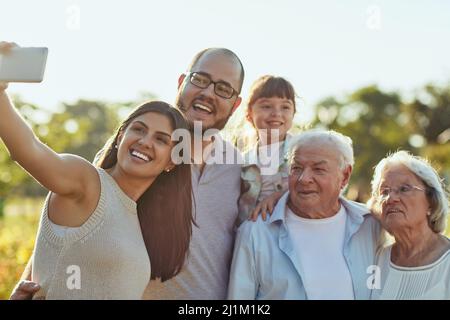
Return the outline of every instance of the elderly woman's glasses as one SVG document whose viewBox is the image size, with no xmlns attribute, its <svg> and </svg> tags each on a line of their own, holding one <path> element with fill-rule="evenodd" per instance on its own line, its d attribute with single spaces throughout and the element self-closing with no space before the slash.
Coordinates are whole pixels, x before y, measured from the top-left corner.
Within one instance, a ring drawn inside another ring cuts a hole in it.
<svg viewBox="0 0 450 320">
<path fill-rule="evenodd" d="M 393 193 L 398 196 L 403 197 L 411 195 L 415 190 L 421 191 L 425 191 L 425 189 L 417 186 L 413 186 L 405 184 L 406 185 L 402 185 L 397 188 L 384 188 L 380 190 L 379 195 L 379 199 L 384 200 L 386 200 L 391 193 Z"/>
<path fill-rule="evenodd" d="M 214 92 L 219 96 L 226 99 L 230 99 L 235 93 L 239 93 L 227 83 L 222 81 L 215 82 L 211 79 L 209 75 L 203 73 L 197 72 L 189 72 L 189 77 L 190 83 L 200 88 L 204 89 L 208 88 L 211 83 L 215 84 L 214 85 Z"/>
</svg>

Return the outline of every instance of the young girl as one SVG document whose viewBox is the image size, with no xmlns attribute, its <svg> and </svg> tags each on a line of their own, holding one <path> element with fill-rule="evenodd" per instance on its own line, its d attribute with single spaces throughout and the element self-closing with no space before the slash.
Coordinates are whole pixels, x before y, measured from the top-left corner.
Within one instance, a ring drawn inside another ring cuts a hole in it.
<svg viewBox="0 0 450 320">
<path fill-rule="evenodd" d="M 267 75 L 255 81 L 251 88 L 246 117 L 258 133 L 257 145 L 244 155 L 245 163 L 242 170 L 242 192 L 239 202 L 239 210 L 238 225 L 249 218 L 255 220 L 260 211 L 265 218 L 267 212 L 272 212 L 275 203 L 288 188 L 288 170 L 286 156 L 287 155 L 290 136 L 288 132 L 291 127 L 296 109 L 295 99 L 296 95 L 292 84 L 283 78 Z"/>
<path fill-rule="evenodd" d="M 34 298 L 59 299 L 140 299 L 150 279 L 160 278 L 164 281 L 178 274 L 183 266 L 192 232 L 192 214 L 190 165 L 184 164 L 175 166 L 171 160 L 171 152 L 175 143 L 171 139 L 171 132 L 179 127 L 189 130 L 184 118 L 178 110 L 163 102 L 154 101 L 138 106 L 120 126 L 96 167 L 81 157 L 69 154 L 57 154 L 37 138 L 13 106 L 5 91 L 7 85 L 0 83 L 0 136 L 13 158 L 32 176 L 50 191 L 43 210 L 32 261 L 32 281 L 38 283 L 41 288 Z M 12 44 L 0 43 L 0 53 L 7 54 Z"/>
</svg>

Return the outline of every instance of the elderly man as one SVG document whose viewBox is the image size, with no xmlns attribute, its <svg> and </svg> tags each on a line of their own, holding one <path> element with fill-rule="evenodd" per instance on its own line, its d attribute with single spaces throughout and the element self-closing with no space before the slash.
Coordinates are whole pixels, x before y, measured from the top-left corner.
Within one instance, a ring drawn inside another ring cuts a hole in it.
<svg viewBox="0 0 450 320">
<path fill-rule="evenodd" d="M 334 131 L 308 131 L 300 135 L 292 142 L 289 160 L 289 191 L 283 195 L 277 204 L 271 217 L 265 222 L 260 216 L 256 222 L 247 221 L 240 227 L 236 240 L 229 284 L 228 295 L 229 299 L 369 299 L 371 290 L 367 283 L 369 266 L 373 266 L 379 225 L 365 206 L 345 199 L 342 194 L 350 178 L 354 161 L 351 139 Z"/>
</svg>

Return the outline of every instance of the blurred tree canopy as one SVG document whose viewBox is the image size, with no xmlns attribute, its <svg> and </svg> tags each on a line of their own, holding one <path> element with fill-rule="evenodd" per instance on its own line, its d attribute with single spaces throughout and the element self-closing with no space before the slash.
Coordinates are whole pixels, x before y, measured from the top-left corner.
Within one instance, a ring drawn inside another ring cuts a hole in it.
<svg viewBox="0 0 450 320">
<path fill-rule="evenodd" d="M 61 104 L 61 111 L 52 113 L 32 104 L 23 101 L 17 96 L 12 98 L 16 107 L 27 121 L 40 140 L 59 153 L 71 153 L 79 155 L 91 162 L 97 152 L 114 132 L 122 118 L 126 116 L 137 103 L 133 102 L 109 103 L 98 101 L 80 100 L 72 104 L 66 103 Z M 47 191 L 25 172 L 21 167 L 11 160 L 10 156 L 3 143 L 0 143 L 0 216 L 2 215 L 4 202 L 9 195 L 33 197 L 45 195 Z M 151 93 L 142 93 L 138 100 L 141 101 L 155 99 Z"/>
<path fill-rule="evenodd" d="M 8 152 L 4 144 L 0 143 L 0 217 L 3 213 L 4 203 L 6 198 L 10 192 L 26 185 L 30 184 L 31 180 L 25 171 L 13 161 L 12 161 Z M 30 115 L 38 109 L 38 107 L 32 104 L 28 104 L 24 102 L 17 96 L 14 100 L 17 108 L 33 129 L 33 131 L 37 129 L 36 123 L 30 120 Z"/>
<path fill-rule="evenodd" d="M 375 85 L 362 88 L 340 99 L 329 97 L 321 101 L 316 105 L 313 126 L 336 130 L 352 138 L 355 156 L 355 165 L 347 194 L 349 198 L 361 201 L 366 201 L 370 193 L 370 183 L 374 166 L 387 154 L 401 149 L 410 151 L 415 154 L 428 158 L 434 166 L 448 182 L 450 175 L 450 84 L 440 87 L 429 84 L 417 92 L 411 102 L 405 102 L 398 92 L 384 92 Z"/>
<path fill-rule="evenodd" d="M 450 177 L 450 83 L 447 86 L 441 87 L 430 85 L 425 86 L 421 91 L 419 91 L 413 102 L 406 104 L 405 111 L 408 117 L 408 131 L 413 133 L 413 137 L 423 141 L 424 143 L 421 147 L 421 154 L 428 157 L 439 167 L 449 183 Z"/>
</svg>

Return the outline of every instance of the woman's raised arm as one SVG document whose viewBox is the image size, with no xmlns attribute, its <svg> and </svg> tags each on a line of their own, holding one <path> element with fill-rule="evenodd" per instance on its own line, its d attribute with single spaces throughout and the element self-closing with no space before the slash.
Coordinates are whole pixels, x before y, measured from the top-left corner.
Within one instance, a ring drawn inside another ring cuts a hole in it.
<svg viewBox="0 0 450 320">
<path fill-rule="evenodd" d="M 47 189 L 57 194 L 64 196 L 77 198 L 82 197 L 92 179 L 99 180 L 95 169 L 89 162 L 82 158 L 74 155 L 62 154 L 58 154 L 38 139 L 24 119 L 21 116 L 13 105 L 6 92 L 7 83 L 0 83 L 0 137 L 5 144 L 10 154 L 12 159 L 22 166 L 25 170 Z M 15 44 L 0 42 L 0 53 L 7 54 L 10 49 Z"/>
</svg>

